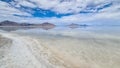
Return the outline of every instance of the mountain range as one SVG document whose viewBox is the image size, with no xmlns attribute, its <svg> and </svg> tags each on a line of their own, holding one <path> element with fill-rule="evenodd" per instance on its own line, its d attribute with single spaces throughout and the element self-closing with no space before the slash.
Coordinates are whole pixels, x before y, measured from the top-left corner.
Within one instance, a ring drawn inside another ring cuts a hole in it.
<svg viewBox="0 0 120 68">
<path fill-rule="evenodd" d="M 14 27 L 12 26 L 23 27 L 55 27 L 55 24 L 50 23 L 46 22 L 45 22 L 41 24 L 36 24 L 24 23 L 19 23 L 11 21 L 6 20 L 1 22 L 0 21 L 0 26 L 3 26 L 1 27 L 5 26 L 10 27 L 10 26 Z"/>
</svg>

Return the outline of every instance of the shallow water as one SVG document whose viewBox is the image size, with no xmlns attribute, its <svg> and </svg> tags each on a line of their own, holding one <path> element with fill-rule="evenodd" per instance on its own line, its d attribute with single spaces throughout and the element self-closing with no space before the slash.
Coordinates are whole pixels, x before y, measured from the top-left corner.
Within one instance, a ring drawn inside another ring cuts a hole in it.
<svg viewBox="0 0 120 68">
<path fill-rule="evenodd" d="M 120 26 L 91 26 L 75 28 L 61 27 L 62 26 L 47 30 L 44 30 L 40 28 L 35 28 L 24 30 L 25 29 L 13 30 L 15 31 L 10 31 L 10 33 L 15 33 L 24 36 L 28 36 L 33 37 L 39 40 L 43 46 L 45 46 L 49 48 L 54 52 L 59 55 L 59 57 L 63 59 L 66 63 L 70 63 L 74 65 L 79 68 L 79 65 L 82 68 L 120 68 Z"/>
</svg>

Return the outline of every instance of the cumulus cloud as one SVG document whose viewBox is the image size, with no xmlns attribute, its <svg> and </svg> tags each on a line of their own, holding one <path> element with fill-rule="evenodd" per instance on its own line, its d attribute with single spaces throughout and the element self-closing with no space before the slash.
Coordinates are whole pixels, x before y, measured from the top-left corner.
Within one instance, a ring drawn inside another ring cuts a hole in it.
<svg viewBox="0 0 120 68">
<path fill-rule="evenodd" d="M 24 6 L 34 8 L 37 6 L 35 5 L 34 4 L 29 2 L 25 0 L 20 0 L 17 4 L 18 8 L 20 5 Z"/>
<path fill-rule="evenodd" d="M 5 16 L 9 16 L 10 15 L 11 16 L 15 14 L 24 15 L 31 16 L 31 14 L 19 11 L 19 10 L 12 7 L 10 7 L 10 5 L 8 3 L 4 2 L 0 2 L 0 7 L 1 5 L 0 10 L 0 17 Z"/>
<path fill-rule="evenodd" d="M 39 8 L 48 9 L 49 9 L 58 13 L 79 13 L 81 11 L 91 11 L 95 10 L 94 11 L 98 9 L 96 8 L 101 8 L 105 5 L 110 4 L 108 3 L 113 3 L 120 2 L 119 0 L 108 0 L 110 1 L 104 0 L 41 0 L 43 1 L 37 0 L 29 0 L 32 2 L 36 3 L 36 4 Z"/>
<path fill-rule="evenodd" d="M 86 22 L 102 20 L 120 20 L 120 0 L 12 0 L 8 2 L 6 2 L 2 0 L 0 0 L 0 21 L 7 20 L 5 19 L 16 21 L 23 22 L 40 23 L 48 21 L 50 22 L 57 23 L 55 22 L 62 23 L 70 23 L 74 22 L 75 23 Z M 51 17 L 47 17 L 47 12 L 48 10 L 52 12 L 57 15 L 62 14 L 60 15 L 65 14 L 60 18 L 56 16 L 55 15 Z M 34 14 L 38 15 L 34 12 L 36 12 L 42 17 L 35 17 Z M 43 13 L 44 16 L 46 13 L 46 17 L 43 18 L 39 13 Z M 64 15 L 66 14 L 71 14 L 69 15 Z M 44 10 L 44 12 L 40 11 L 43 10 Z"/>
</svg>

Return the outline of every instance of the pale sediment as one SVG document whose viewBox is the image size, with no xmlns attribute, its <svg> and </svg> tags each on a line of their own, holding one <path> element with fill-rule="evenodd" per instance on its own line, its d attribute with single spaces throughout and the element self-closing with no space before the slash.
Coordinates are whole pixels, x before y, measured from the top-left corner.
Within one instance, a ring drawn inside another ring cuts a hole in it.
<svg viewBox="0 0 120 68">
<path fill-rule="evenodd" d="M 9 54 L 10 48 L 12 44 L 12 40 L 11 40 L 8 38 L 4 37 L 0 35 L 0 68 L 9 68 L 5 66 L 9 65 L 10 62 L 11 64 L 11 60 L 9 58 Z M 7 65 L 7 63 L 8 63 L 8 64 Z"/>
<path fill-rule="evenodd" d="M 15 35 L 8 34 L 4 34 L 5 37 L 8 37 L 6 38 L 1 37 L 1 41 L 0 42 L 2 42 L 0 50 L 0 68 L 73 68 L 70 64 L 70 66 L 57 56 L 60 56 L 54 53 L 52 53 L 52 51 L 46 47 L 42 46 L 42 44 L 37 40 L 33 38 L 28 37 L 24 37 Z M 7 39 L 8 38 L 10 39 Z"/>
<path fill-rule="evenodd" d="M 79 39 L 71 39 L 73 40 L 66 38 L 58 39 L 47 39 L 41 38 L 41 39 L 33 37 L 27 36 L 22 36 L 14 34 L 7 34 L 5 33 L 1 35 L 5 36 L 3 37 L 0 36 L 0 58 L 0 68 L 119 68 L 120 66 L 120 51 L 119 47 L 120 49 L 119 43 L 120 45 L 120 39 L 117 38 L 117 39 L 113 37 L 114 38 L 106 38 L 106 35 L 104 38 L 100 37 L 100 38 L 94 36 L 94 38 L 88 39 L 89 38 L 82 40 L 84 39 L 77 40 Z M 10 39 L 7 39 L 8 38 Z"/>
<path fill-rule="evenodd" d="M 12 40 L 11 40 L 7 38 L 3 37 L 0 35 L 0 60 L 4 58 L 5 56 L 5 55 L 9 49 L 12 43 Z"/>
<path fill-rule="evenodd" d="M 5 45 L 11 44 L 12 40 L 11 40 L 7 38 L 3 37 L 0 35 L 0 48 L 4 46 Z"/>
</svg>

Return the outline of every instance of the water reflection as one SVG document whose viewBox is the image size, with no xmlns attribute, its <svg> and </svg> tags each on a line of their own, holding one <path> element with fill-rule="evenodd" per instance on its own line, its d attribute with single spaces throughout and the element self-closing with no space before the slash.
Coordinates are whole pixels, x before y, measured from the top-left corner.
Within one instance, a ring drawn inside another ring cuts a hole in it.
<svg viewBox="0 0 120 68">
<path fill-rule="evenodd" d="M 0 30 L 7 31 L 11 32 L 9 31 L 11 31 L 24 30 L 34 29 L 37 28 L 45 30 L 49 30 L 54 28 L 56 27 L 50 26 L 51 27 L 45 26 L 41 26 L 43 27 L 0 27 Z"/>
<path fill-rule="evenodd" d="M 42 26 L 41 28 L 44 30 L 48 30 L 53 29 L 56 27 L 54 26 Z"/>
<path fill-rule="evenodd" d="M 35 27 L 0 27 L 0 30 L 7 31 L 13 31 L 20 30 L 24 30 L 33 29 Z"/>
<path fill-rule="evenodd" d="M 43 27 L 0 27 L 0 30 L 11 32 L 20 31 L 29 31 L 36 32 L 36 31 L 41 33 L 41 31 L 46 31 L 44 32 L 51 33 L 53 31 L 56 33 L 62 32 L 66 33 L 67 32 L 71 32 L 74 33 L 83 31 L 87 32 L 91 32 L 98 33 L 103 35 L 104 34 L 110 34 L 119 35 L 120 33 L 120 27 L 118 26 L 88 26 L 84 25 L 86 26 L 73 27 L 65 26 L 57 26 L 51 27 L 47 26 Z M 72 33 L 68 33 L 70 34 Z"/>
<path fill-rule="evenodd" d="M 70 28 L 70 29 L 74 29 L 83 28 L 84 29 L 88 27 L 89 26 L 43 26 L 41 27 L 0 27 L 0 30 L 11 32 L 11 31 L 24 30 L 37 29 L 47 30 L 51 30 L 52 29 L 53 30 L 57 28 L 59 28 L 63 30 L 63 29 L 66 30 Z"/>
</svg>

